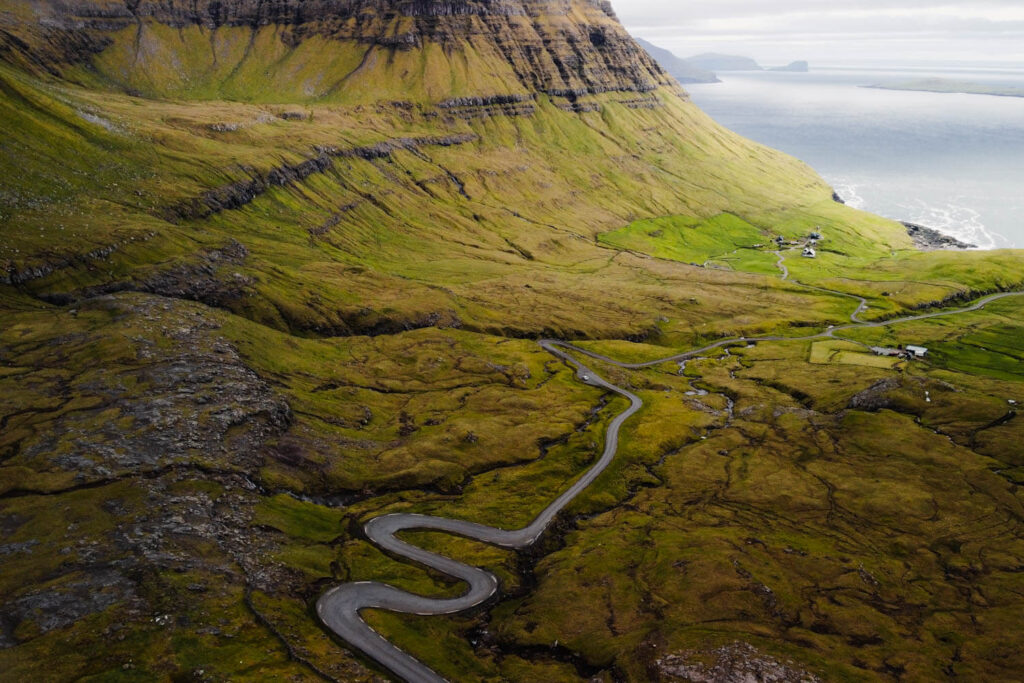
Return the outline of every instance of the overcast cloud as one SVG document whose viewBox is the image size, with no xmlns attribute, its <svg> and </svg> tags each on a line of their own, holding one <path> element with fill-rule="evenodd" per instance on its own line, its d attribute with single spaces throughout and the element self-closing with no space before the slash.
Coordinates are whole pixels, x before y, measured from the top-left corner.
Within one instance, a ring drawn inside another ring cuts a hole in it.
<svg viewBox="0 0 1024 683">
<path fill-rule="evenodd" d="M 633 33 L 684 56 L 710 51 L 749 55 L 768 65 L 802 59 L 830 65 L 887 63 L 898 64 L 966 62 L 1024 67 L 1024 0 L 977 0 L 968 3 L 937 0 L 762 0 L 612 0 L 618 16 Z"/>
</svg>

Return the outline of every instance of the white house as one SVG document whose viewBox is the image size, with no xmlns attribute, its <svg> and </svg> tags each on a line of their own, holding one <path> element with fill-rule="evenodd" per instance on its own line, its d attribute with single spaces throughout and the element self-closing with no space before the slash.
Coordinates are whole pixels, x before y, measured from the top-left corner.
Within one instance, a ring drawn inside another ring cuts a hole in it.
<svg viewBox="0 0 1024 683">
<path fill-rule="evenodd" d="M 812 247 L 808 246 L 803 249 L 803 256 L 807 258 L 816 258 L 816 250 Z"/>
<path fill-rule="evenodd" d="M 906 346 L 906 351 L 912 355 L 917 358 L 923 358 L 927 356 L 929 349 L 924 347 L 910 345 Z"/>
</svg>

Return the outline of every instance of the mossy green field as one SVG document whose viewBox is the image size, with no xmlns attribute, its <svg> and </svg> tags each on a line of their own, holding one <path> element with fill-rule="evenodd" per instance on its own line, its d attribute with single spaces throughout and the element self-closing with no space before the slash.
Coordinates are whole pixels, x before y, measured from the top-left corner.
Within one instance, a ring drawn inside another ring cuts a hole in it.
<svg viewBox="0 0 1024 683">
<path fill-rule="evenodd" d="M 1022 289 L 1024 252 L 916 252 L 901 225 L 842 206 L 811 168 L 718 127 L 671 84 L 646 93 L 617 90 L 568 97 L 530 89 L 481 33 L 454 52 L 429 43 L 407 51 L 318 36 L 290 45 L 273 29 L 171 27 L 152 22 L 113 33 L 107 48 L 55 75 L 10 60 L 0 65 L 0 317 L 0 670 L 17 680 L 380 680 L 388 674 L 331 637 L 313 613 L 318 595 L 340 582 L 379 580 L 428 595 L 454 595 L 464 587 L 384 553 L 366 540 L 361 525 L 381 513 L 418 512 L 512 528 L 525 524 L 595 461 L 608 424 L 627 404 L 583 383 L 534 340 L 553 336 L 626 362 L 648 362 L 725 339 L 737 342 L 686 362 L 629 370 L 592 361 L 606 379 L 641 395 L 646 407 L 624 427 L 617 460 L 532 551 L 518 554 L 439 533 L 409 535 L 419 545 L 495 572 L 503 597 L 485 610 L 443 619 L 367 613 L 372 626 L 452 681 L 676 681 L 663 665 L 674 654 L 699 660 L 737 640 L 823 680 L 1012 680 L 1024 667 L 1019 616 L 1024 605 L 1024 421 L 1024 297 L 1010 297 L 963 315 L 843 331 L 836 340 L 799 339 L 847 323 L 864 296 L 868 321 L 954 308 L 987 292 Z M 782 248 L 790 279 L 781 279 L 775 237 L 797 242 L 816 229 L 824 234 L 816 260 Z M 462 114 L 445 99 L 529 94 L 529 110 L 490 104 Z M 897 363 L 870 355 L 864 345 L 929 346 L 927 359 Z M 364 30 L 400 36 L 409 28 L 400 17 Z M 561 28 L 596 10 L 574 6 Z M 22 11 L 4 2 L 4 21 Z"/>
</svg>

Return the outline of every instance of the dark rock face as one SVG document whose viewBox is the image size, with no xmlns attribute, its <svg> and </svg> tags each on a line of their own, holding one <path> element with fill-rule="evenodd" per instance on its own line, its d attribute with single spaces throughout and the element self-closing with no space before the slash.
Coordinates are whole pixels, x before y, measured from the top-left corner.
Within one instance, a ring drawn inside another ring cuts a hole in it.
<svg viewBox="0 0 1024 683">
<path fill-rule="evenodd" d="M 16 626 L 28 618 L 32 619 L 40 634 L 63 628 L 89 615 L 99 613 L 118 603 L 139 603 L 134 583 L 112 567 L 104 567 L 92 573 L 80 575 L 77 581 L 73 581 L 56 588 L 50 588 L 27 594 L 0 607 L 0 649 L 17 645 L 17 641 L 13 633 Z"/>
<path fill-rule="evenodd" d="M 935 229 L 911 223 L 904 222 L 907 231 L 917 248 L 925 251 L 940 250 L 957 250 L 976 249 L 977 245 L 966 243 L 955 238 L 944 234 Z"/>
<path fill-rule="evenodd" d="M 451 51 L 463 50 L 469 38 L 488 40 L 502 54 L 526 89 L 565 96 L 564 92 L 579 94 L 613 91 L 647 91 L 672 82 L 654 60 L 633 41 L 616 19 L 609 4 L 600 0 L 273 0 L 131 0 L 125 3 L 108 0 L 30 0 L 38 21 L 28 24 L 9 19 L 7 25 L 0 23 L 0 59 L 57 73 L 64 63 L 86 62 L 110 43 L 113 32 L 156 23 L 180 29 L 199 27 L 214 31 L 222 27 L 281 28 L 278 38 L 291 48 L 314 36 L 402 51 L 421 49 L 426 43 L 436 43 Z"/>
<path fill-rule="evenodd" d="M 100 296 L 123 292 L 142 292 L 174 298 L 201 302 L 210 306 L 224 308 L 247 295 L 255 281 L 236 272 L 230 275 L 220 271 L 228 266 L 242 263 L 248 255 L 247 247 L 233 240 L 222 248 L 200 250 L 188 261 L 166 268 L 158 269 L 128 281 L 117 281 L 73 292 L 41 293 L 39 298 L 58 305 L 66 305 Z"/>
<path fill-rule="evenodd" d="M 138 358 L 144 364 L 128 373 L 115 368 L 96 377 L 70 383 L 68 390 L 95 403 L 95 408 L 67 414 L 53 421 L 53 428 L 19 441 L 15 462 L 75 473 L 75 485 L 91 485 L 123 477 L 159 472 L 179 466 L 204 466 L 217 470 L 252 472 L 260 467 L 259 451 L 266 438 L 283 433 L 292 421 L 290 406 L 262 379 L 245 365 L 235 348 L 216 337 L 217 324 L 203 313 L 191 312 L 171 318 L 160 298 L 140 296 L 129 298 L 100 298 L 89 301 L 90 308 L 139 316 L 158 329 L 170 347 L 165 350 L 139 340 Z M 130 373 L 130 385 L 146 389 L 130 393 L 124 386 Z"/>
<path fill-rule="evenodd" d="M 13 22 L 0 12 L 0 60 L 26 69 L 42 71 L 57 76 L 59 64 L 86 61 L 93 55 L 101 51 L 111 43 L 110 39 L 104 35 L 81 30 L 78 26 L 71 24 L 65 26 L 62 22 L 36 25 L 27 25 Z"/>
<path fill-rule="evenodd" d="M 694 652 L 668 656 L 657 661 L 655 665 L 659 680 L 671 681 L 676 680 L 694 683 L 746 683 L 755 681 L 767 683 L 818 683 L 821 679 L 811 673 L 798 668 L 791 662 L 784 663 L 759 651 L 748 643 L 738 642 L 708 652 Z"/>
<path fill-rule="evenodd" d="M 899 379 L 889 378 L 877 382 L 870 387 L 852 397 L 848 405 L 850 409 L 868 412 L 875 412 L 888 408 L 892 405 L 892 400 L 889 394 L 900 387 Z"/>
<path fill-rule="evenodd" d="M 380 12 L 413 17 L 506 16 L 531 16 L 546 12 L 568 13 L 574 3 L 567 0 L 275 0 L 271 2 L 260 0 L 127 0 L 123 2 L 108 0 L 34 0 L 35 4 L 48 5 L 69 22 L 84 22 L 95 28 L 108 30 L 125 27 L 139 20 L 151 19 L 179 28 L 191 25 L 202 25 L 210 29 L 225 26 L 298 25 L 321 21 L 338 23 L 361 14 Z M 584 0 L 582 4 L 590 6 L 611 18 L 616 18 L 610 4 L 601 0 Z"/>
<path fill-rule="evenodd" d="M 470 107 L 486 107 L 512 105 L 532 101 L 537 98 L 532 96 L 508 94 L 485 97 L 470 97 L 454 98 L 441 102 L 438 106 L 443 109 L 456 109 Z"/>
<path fill-rule="evenodd" d="M 154 237 L 155 233 L 150 232 L 140 236 L 132 236 L 93 250 L 85 254 L 65 255 L 55 255 L 51 258 L 45 258 L 34 264 L 20 267 L 12 262 L 0 263 L 0 284 L 9 285 L 19 285 L 48 276 L 60 270 L 84 263 L 95 261 L 102 261 L 118 250 L 134 242 L 147 240 Z"/>
<path fill-rule="evenodd" d="M 267 440 L 286 432 L 291 421 L 290 405 L 245 364 L 239 352 L 221 337 L 217 317 L 200 307 L 148 295 L 133 294 L 93 299 L 80 309 L 88 315 L 101 311 L 117 320 L 130 346 L 118 360 L 53 382 L 41 366 L 27 383 L 33 397 L 78 401 L 77 406 L 39 430 L 27 429 L 0 451 L 0 458 L 19 473 L 0 486 L 0 562 L 32 578 L 19 583 L 9 581 L 0 592 L 0 651 L 42 638 L 87 639 L 98 663 L 118 659 L 117 647 L 127 636 L 192 627 L 209 636 L 235 637 L 235 628 L 218 614 L 216 623 L 196 624 L 188 613 L 200 592 L 217 599 L 228 586 L 265 591 L 299 584 L 299 579 L 272 561 L 274 542 L 267 533 L 251 533 L 253 512 L 261 497 L 250 477 L 257 477 Z M 82 331 L 52 341 L 53 347 L 87 349 L 99 340 Z M 353 675 L 340 671 L 330 679 L 352 680 Z M 187 572 L 193 576 L 188 583 L 172 580 Z M 224 249 L 239 255 L 239 246 Z"/>
<path fill-rule="evenodd" d="M 493 96 L 452 98 L 439 103 L 438 107 L 456 117 L 464 119 L 485 118 L 493 116 L 530 116 L 535 113 L 535 107 L 533 103 L 536 99 L 535 95 L 506 94 Z"/>
<path fill-rule="evenodd" d="M 222 211 L 238 209 L 248 204 L 271 188 L 284 186 L 303 180 L 316 173 L 323 173 L 332 167 L 332 158 L 358 158 L 366 160 L 383 159 L 400 150 L 415 150 L 424 147 L 446 147 L 467 144 L 476 140 L 475 135 L 460 135 L 417 138 L 397 138 L 366 146 L 349 148 L 318 147 L 316 156 L 294 165 L 282 165 L 265 172 L 247 168 L 248 177 L 208 191 L 201 197 L 175 206 L 167 207 L 160 216 L 170 222 L 199 219 Z"/>
</svg>

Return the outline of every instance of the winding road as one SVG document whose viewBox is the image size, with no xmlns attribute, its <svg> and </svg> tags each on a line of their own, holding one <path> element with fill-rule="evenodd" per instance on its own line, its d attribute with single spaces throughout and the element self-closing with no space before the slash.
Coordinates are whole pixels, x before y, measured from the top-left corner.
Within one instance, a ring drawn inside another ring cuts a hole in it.
<svg viewBox="0 0 1024 683">
<path fill-rule="evenodd" d="M 980 310 L 992 302 L 1010 297 L 1024 296 L 1024 291 L 1008 292 L 991 295 L 980 300 L 971 306 L 963 308 L 873 322 L 858 322 L 832 327 L 825 331 L 817 334 L 797 337 L 771 336 L 730 338 L 724 339 L 700 348 L 668 357 L 650 361 L 634 363 L 621 362 L 601 354 L 564 343 L 560 345 L 596 360 L 625 369 L 644 369 L 670 362 L 680 362 L 719 348 L 741 344 L 775 341 L 803 341 L 832 338 L 838 333 L 848 330 L 878 328 L 904 323 L 963 314 Z"/>
<path fill-rule="evenodd" d="M 620 428 L 625 422 L 642 408 L 643 402 L 638 396 L 607 381 L 569 354 L 569 350 L 621 368 L 640 369 L 689 359 L 711 350 L 741 343 L 769 341 L 798 341 L 833 337 L 836 332 L 853 329 L 874 328 L 977 311 L 996 300 L 1024 295 L 1024 292 L 1006 292 L 985 297 L 969 307 L 877 322 L 860 322 L 857 316 L 868 306 L 865 300 L 851 317 L 854 322 L 818 334 L 801 337 L 772 336 L 724 339 L 699 349 L 648 362 L 626 363 L 556 340 L 543 340 L 539 342 L 545 350 L 576 368 L 576 376 L 582 383 L 624 396 L 631 402 L 629 408 L 614 418 L 608 427 L 603 454 L 581 478 L 539 514 L 531 524 L 519 530 L 505 530 L 460 520 L 413 514 L 393 514 L 374 518 L 365 525 L 366 536 L 379 547 L 396 557 L 401 557 L 465 582 L 469 588 L 462 596 L 448 599 L 425 598 L 379 582 L 362 582 L 343 584 L 328 591 L 316 602 L 317 613 L 322 622 L 340 638 L 409 683 L 444 683 L 444 679 L 428 667 L 378 634 L 360 616 L 361 610 L 376 609 L 426 616 L 448 615 L 472 609 L 496 598 L 499 588 L 497 577 L 487 571 L 406 543 L 396 536 L 403 531 L 416 530 L 440 531 L 510 549 L 521 549 L 534 545 L 562 510 L 603 473 L 616 456 Z M 830 293 L 861 299 L 841 292 Z"/>
<path fill-rule="evenodd" d="M 779 250 L 771 252 L 779 258 L 775 266 L 781 271 L 781 280 L 791 282 L 803 288 L 852 299 L 859 302 L 859 306 L 850 316 L 851 321 L 858 323 L 863 322 L 859 315 L 868 309 L 869 304 L 866 298 L 836 290 L 832 290 L 803 283 L 790 279 L 790 272 L 785 262 L 787 257 Z"/>
<path fill-rule="evenodd" d="M 325 593 L 316 604 L 320 620 L 340 637 L 409 683 L 442 683 L 444 679 L 371 629 L 359 616 L 362 609 L 378 609 L 427 616 L 445 615 L 465 611 L 485 603 L 498 593 L 498 581 L 494 575 L 484 570 L 422 549 L 399 540 L 397 534 L 408 529 L 442 531 L 506 548 L 519 549 L 533 545 L 563 509 L 604 472 L 616 455 L 620 426 L 643 406 L 642 400 L 633 393 L 609 383 L 560 348 L 573 348 L 554 339 L 539 342 L 544 349 L 575 367 L 577 378 L 583 383 L 621 395 L 630 401 L 630 407 L 613 419 L 608 427 L 603 454 L 587 473 L 554 501 L 526 528 L 509 531 L 458 520 L 410 514 L 387 515 L 373 519 L 365 525 L 365 533 L 370 540 L 386 551 L 466 582 L 470 590 L 460 597 L 451 599 L 432 599 L 409 593 L 385 584 L 368 582 L 344 584 Z"/>
</svg>

